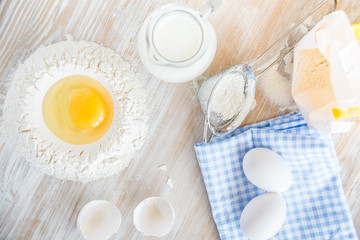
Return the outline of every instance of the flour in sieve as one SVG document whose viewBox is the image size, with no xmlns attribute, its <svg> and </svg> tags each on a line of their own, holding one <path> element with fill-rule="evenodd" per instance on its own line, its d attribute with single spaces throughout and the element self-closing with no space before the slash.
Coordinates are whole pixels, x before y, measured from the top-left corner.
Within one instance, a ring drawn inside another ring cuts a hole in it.
<svg viewBox="0 0 360 240">
<path fill-rule="evenodd" d="M 135 74 L 130 70 L 130 65 L 123 60 L 120 55 L 109 48 L 102 47 L 95 43 L 81 41 L 77 42 L 69 38 L 65 41 L 39 48 L 21 65 L 15 71 L 12 84 L 7 94 L 3 107 L 3 113 L 1 121 L 1 130 L 7 137 L 12 144 L 29 162 L 43 172 L 61 179 L 84 182 L 110 176 L 119 172 L 127 166 L 136 153 L 143 146 L 148 128 L 148 118 L 147 114 L 145 92 Z M 97 141 L 86 145 L 75 145 L 64 142 L 57 138 L 46 126 L 42 118 L 42 101 L 47 91 L 56 81 L 71 75 L 85 75 L 93 78 L 100 82 L 108 91 L 113 98 L 114 106 L 114 117 L 110 128 L 104 136 Z"/>
<path fill-rule="evenodd" d="M 226 129 L 228 130 L 237 128 L 242 122 L 252 108 L 250 107 L 255 104 L 254 96 L 251 90 L 255 88 L 254 82 L 250 81 L 248 84 L 249 93 L 245 94 L 245 79 L 241 74 L 235 73 L 221 73 L 214 76 L 202 83 L 198 93 L 201 106 L 205 115 L 207 115 L 208 104 L 210 104 L 211 117 L 210 118 L 211 124 L 215 126 L 220 126 L 228 120 L 234 117 L 236 117 Z M 214 92 L 209 103 L 209 100 L 212 90 Z M 220 79 L 220 81 L 216 87 L 214 86 Z"/>
<path fill-rule="evenodd" d="M 226 75 L 219 85 L 218 85 L 213 93 L 213 96 L 211 100 L 210 107 L 211 111 L 215 112 L 220 114 L 223 120 L 228 120 L 232 118 L 237 115 L 241 108 L 245 98 L 244 89 L 245 85 L 245 81 L 242 75 L 238 74 L 229 74 L 228 76 Z"/>
</svg>

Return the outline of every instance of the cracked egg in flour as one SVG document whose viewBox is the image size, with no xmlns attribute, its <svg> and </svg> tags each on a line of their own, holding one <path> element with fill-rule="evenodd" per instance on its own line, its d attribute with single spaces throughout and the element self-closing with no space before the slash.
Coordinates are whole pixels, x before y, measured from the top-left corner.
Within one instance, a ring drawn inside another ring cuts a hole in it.
<svg viewBox="0 0 360 240">
<path fill-rule="evenodd" d="M 112 121 L 114 108 L 112 98 L 106 89 L 97 81 L 87 76 L 81 75 L 75 75 L 64 78 L 57 82 L 47 91 L 42 104 L 42 110 L 43 118 L 48 128 L 59 138 L 69 143 L 81 145 L 90 143 L 95 141 L 102 137 L 110 127 Z"/>
<path fill-rule="evenodd" d="M 39 48 L 28 57 L 23 64 L 19 64 L 12 77 L 12 82 L 2 107 L 1 131 L 15 148 L 21 154 L 34 166 L 46 174 L 65 180 L 85 182 L 110 176 L 118 173 L 128 165 L 144 144 L 148 126 L 145 91 L 129 64 L 123 60 L 119 54 L 109 48 L 103 47 L 95 43 L 82 41 L 75 41 L 69 36 L 67 40 Z"/>
</svg>

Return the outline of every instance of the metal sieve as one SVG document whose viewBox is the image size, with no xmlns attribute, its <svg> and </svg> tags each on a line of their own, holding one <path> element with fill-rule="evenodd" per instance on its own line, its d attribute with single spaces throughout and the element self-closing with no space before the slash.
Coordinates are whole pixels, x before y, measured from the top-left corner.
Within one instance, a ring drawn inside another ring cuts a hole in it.
<svg viewBox="0 0 360 240">
<path fill-rule="evenodd" d="M 208 143 L 213 135 L 221 137 L 230 133 L 240 126 L 244 119 L 247 115 L 251 108 L 251 106 L 247 106 L 241 109 L 231 118 L 226 120 L 220 121 L 218 119 L 214 120 L 213 113 L 210 108 L 214 94 L 218 88 L 223 82 L 229 74 L 241 74 L 245 81 L 244 88 L 244 96 L 254 98 L 255 94 L 256 79 L 257 79 L 294 49 L 295 44 L 281 48 L 283 41 L 287 39 L 292 33 L 296 31 L 301 24 L 303 24 L 306 19 L 311 16 L 325 5 L 330 0 L 324 0 L 314 9 L 292 27 L 288 31 L 261 54 L 249 63 L 247 64 L 239 64 L 232 67 L 225 71 L 212 76 L 204 81 L 200 86 L 198 93 L 202 91 L 204 92 L 204 88 L 211 88 L 211 92 L 207 89 L 210 94 L 204 98 L 207 100 L 202 105 L 202 109 L 205 116 L 204 133 L 203 139 L 205 143 Z M 333 3 L 331 10 L 327 14 L 333 12 L 337 6 L 337 0 L 331 0 Z M 269 59 L 274 58 L 273 54 L 274 48 L 280 55 L 270 62 Z M 208 129 L 210 129 L 211 135 L 208 134 Z M 209 84 L 211 82 L 214 84 Z"/>
</svg>

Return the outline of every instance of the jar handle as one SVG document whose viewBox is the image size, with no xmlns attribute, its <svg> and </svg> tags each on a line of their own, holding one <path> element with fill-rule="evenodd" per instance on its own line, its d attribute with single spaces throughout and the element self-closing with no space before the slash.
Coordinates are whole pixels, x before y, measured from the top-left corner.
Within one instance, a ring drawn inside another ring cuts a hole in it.
<svg viewBox="0 0 360 240">
<path fill-rule="evenodd" d="M 217 9 L 221 6 L 222 1 L 220 0 L 208 0 L 204 5 L 199 8 L 200 13 L 203 18 L 207 18 Z"/>
</svg>

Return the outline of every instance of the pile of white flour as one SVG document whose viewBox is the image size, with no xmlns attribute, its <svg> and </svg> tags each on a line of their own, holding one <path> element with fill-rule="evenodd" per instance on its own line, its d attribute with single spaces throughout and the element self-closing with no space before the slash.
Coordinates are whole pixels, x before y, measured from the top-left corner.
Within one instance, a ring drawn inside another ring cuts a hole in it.
<svg viewBox="0 0 360 240">
<path fill-rule="evenodd" d="M 17 68 L 13 76 L 12 84 L 7 94 L 3 107 L 3 116 L 1 120 L 1 130 L 17 150 L 33 165 L 46 174 L 65 180 L 86 182 L 116 174 L 126 167 L 139 149 L 143 146 L 148 128 L 148 121 L 145 92 L 135 74 L 131 70 L 129 64 L 123 61 L 120 55 L 109 48 L 102 47 L 97 44 L 83 41 L 77 42 L 68 37 L 68 40 L 37 49 L 24 63 Z M 42 101 L 47 91 L 54 83 L 63 78 L 71 75 L 85 75 L 93 78 L 103 84 L 113 98 L 114 106 L 114 117 L 111 125 L 107 133 L 97 141 L 86 145 L 75 145 L 67 143 L 57 138 L 46 126 L 42 117 Z"/>
</svg>

